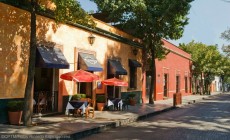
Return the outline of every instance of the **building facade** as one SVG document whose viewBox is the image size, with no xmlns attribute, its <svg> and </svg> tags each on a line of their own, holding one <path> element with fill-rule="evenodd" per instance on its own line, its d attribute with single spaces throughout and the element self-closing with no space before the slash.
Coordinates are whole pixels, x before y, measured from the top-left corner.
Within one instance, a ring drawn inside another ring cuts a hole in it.
<svg viewBox="0 0 230 140">
<path fill-rule="evenodd" d="M 55 113 L 60 112 L 64 113 L 68 102 L 71 96 L 78 93 L 82 93 L 91 98 L 96 99 L 97 96 L 105 96 L 109 98 L 114 94 L 116 98 L 126 98 L 129 93 L 135 93 L 136 103 L 147 103 L 149 92 L 149 75 L 142 72 L 142 47 L 140 43 L 135 42 L 136 38 L 116 28 L 96 19 L 93 20 L 97 23 L 95 30 L 84 26 L 72 23 L 66 24 L 57 24 L 53 18 L 43 13 L 37 13 L 37 39 L 36 62 L 36 67 L 34 80 L 33 93 L 35 105 L 39 98 L 40 94 L 46 95 L 47 99 L 47 107 L 44 113 Z M 24 97 L 28 68 L 30 41 L 30 14 L 28 10 L 18 5 L 14 6 L 1 2 L 0 3 L 0 80 L 0 122 L 4 123 L 7 122 L 7 112 L 6 105 L 8 101 L 16 99 L 23 99 Z M 162 100 L 168 98 L 172 98 L 174 93 L 179 92 L 183 95 L 187 95 L 191 94 L 191 73 L 190 69 L 191 63 L 191 56 L 164 39 L 164 46 L 169 52 L 165 59 L 156 62 L 157 74 L 156 73 L 157 83 L 156 87 L 157 91 L 154 95 L 154 100 Z M 80 69 L 91 72 L 99 76 L 99 80 L 87 83 L 82 83 L 64 80 L 60 78 L 60 75 L 71 71 L 81 70 Z M 128 87 L 114 87 L 101 84 L 102 80 L 108 79 L 115 77 L 124 81 L 128 82 Z M 95 41 L 92 43 L 88 42 L 93 35 Z M 34 112 L 37 113 L 36 107 L 34 107 Z"/>
<path fill-rule="evenodd" d="M 211 87 L 210 92 L 221 92 L 222 90 L 222 84 L 221 77 L 219 76 L 215 76 L 215 78 L 212 82 L 211 85 L 210 89 Z"/>
<path fill-rule="evenodd" d="M 164 45 L 163 43 L 164 48 L 168 50 L 169 52 L 166 56 L 166 58 L 162 60 L 156 60 L 156 93 L 154 93 L 154 100 L 161 100 L 165 99 L 172 98 L 174 93 L 180 93 L 183 95 L 181 96 L 191 95 L 192 91 L 191 92 L 192 82 L 191 67 L 192 63 L 191 59 L 191 55 L 178 48 L 178 47 L 171 43 L 165 40 L 163 40 Z M 148 102 L 149 89 L 150 89 L 151 74 L 147 72 L 146 79 L 146 102 Z"/>
<path fill-rule="evenodd" d="M 34 90 L 33 88 L 35 102 L 38 101 L 39 95 L 42 94 L 46 95 L 48 105 L 47 112 L 64 112 L 68 101 L 71 95 L 79 93 L 82 93 L 91 98 L 96 98 L 96 96 L 103 95 L 109 97 L 113 95 L 113 87 L 109 86 L 101 85 L 101 81 L 106 79 L 115 77 L 120 79 L 129 83 L 129 87 L 115 87 L 115 97 L 124 98 L 129 93 L 134 92 L 139 96 L 136 96 L 137 100 L 141 97 L 142 83 L 141 79 L 142 75 L 141 66 L 141 46 L 137 43 L 131 40 L 135 38 L 107 24 L 95 19 L 97 25 L 95 30 L 76 24 L 58 24 L 51 18 L 45 15 L 37 14 L 37 43 L 36 68 L 34 80 Z M 9 100 L 16 99 L 23 99 L 25 90 L 28 69 L 30 32 L 30 14 L 27 10 L 20 7 L 16 7 L 0 2 L 0 55 L 1 53 L 0 66 L 0 93 L 1 115 L 1 120 L 6 119 L 6 104 Z M 99 76 L 99 80 L 88 83 L 81 83 L 64 80 L 60 78 L 60 75 L 67 72 L 79 70 L 80 69 L 91 72 Z M 89 40 L 92 35 L 94 36 L 95 40 L 93 44 L 90 44 Z M 134 48 L 137 50 L 137 54 L 132 53 Z"/>
</svg>

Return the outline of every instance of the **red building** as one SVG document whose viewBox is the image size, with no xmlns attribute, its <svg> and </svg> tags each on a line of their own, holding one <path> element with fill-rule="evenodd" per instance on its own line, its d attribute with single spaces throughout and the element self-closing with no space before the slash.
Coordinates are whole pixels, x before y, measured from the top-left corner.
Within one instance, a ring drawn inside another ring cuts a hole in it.
<svg viewBox="0 0 230 140">
<path fill-rule="evenodd" d="M 181 93 L 183 97 L 184 96 L 189 95 L 192 93 L 191 88 L 191 76 L 192 78 L 191 71 L 191 66 L 192 62 L 191 59 L 191 55 L 182 50 L 173 44 L 165 40 L 163 40 L 165 48 L 170 51 L 164 60 L 156 60 L 156 93 L 154 93 L 154 100 L 161 100 L 169 98 L 172 98 L 174 93 Z M 146 81 L 146 93 L 147 95 L 145 101 L 148 101 L 148 97 L 149 93 L 150 85 L 149 85 L 151 77 L 147 72 Z"/>
</svg>

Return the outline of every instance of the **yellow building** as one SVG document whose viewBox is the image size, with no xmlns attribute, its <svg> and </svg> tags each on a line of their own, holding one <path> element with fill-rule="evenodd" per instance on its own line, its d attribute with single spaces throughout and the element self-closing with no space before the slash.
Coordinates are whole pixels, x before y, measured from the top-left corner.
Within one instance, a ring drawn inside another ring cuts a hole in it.
<svg viewBox="0 0 230 140">
<path fill-rule="evenodd" d="M 92 98 L 100 94 L 109 97 L 113 91 L 113 87 L 101 85 L 101 81 L 109 78 L 116 77 L 129 83 L 129 87 L 116 87 L 115 96 L 124 98 L 127 93 L 134 92 L 138 95 L 137 100 L 141 99 L 142 82 L 141 59 L 141 45 L 135 42 L 133 37 L 107 24 L 95 19 L 97 24 L 96 29 L 92 29 L 76 24 L 59 24 L 57 25 L 53 19 L 43 14 L 37 14 L 37 43 L 36 66 L 36 70 L 34 80 L 34 96 L 35 102 L 39 93 L 43 92 L 46 93 L 50 101 L 48 110 L 51 112 L 64 112 L 69 96 L 78 93 L 83 93 Z M 29 54 L 30 32 L 30 13 L 25 9 L 19 6 L 16 7 L 0 2 L 0 74 L 0 109 L 2 110 L 0 116 L 3 123 L 6 118 L 6 109 L 5 105 L 9 100 L 19 98 L 24 98 L 25 88 L 27 78 Z M 91 83 L 74 83 L 74 82 L 61 79 L 60 75 L 67 72 L 74 71 L 81 69 L 88 71 L 100 76 L 100 79 Z M 94 43 L 90 44 L 89 40 L 91 36 L 95 37 Z M 132 53 L 134 49 L 137 49 L 137 54 Z"/>
</svg>

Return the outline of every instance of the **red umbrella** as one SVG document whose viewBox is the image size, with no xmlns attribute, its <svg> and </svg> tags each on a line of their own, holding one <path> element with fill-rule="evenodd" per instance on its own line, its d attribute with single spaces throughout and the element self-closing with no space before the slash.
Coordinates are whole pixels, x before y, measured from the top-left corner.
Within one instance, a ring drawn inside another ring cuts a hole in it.
<svg viewBox="0 0 230 140">
<path fill-rule="evenodd" d="M 102 81 L 102 83 L 106 85 L 119 86 L 128 86 L 128 83 L 116 78 L 110 78 L 112 79 L 107 79 Z"/>
<path fill-rule="evenodd" d="M 78 71 L 74 71 L 62 74 L 60 77 L 61 78 L 65 80 L 80 82 L 91 82 L 95 80 L 98 80 L 99 78 L 99 76 L 89 72 L 82 70 L 76 70 Z"/>
<path fill-rule="evenodd" d="M 94 80 L 98 80 L 99 78 L 99 76 L 89 72 L 82 70 L 76 70 L 78 71 L 74 71 L 62 74 L 60 77 L 62 79 L 70 81 L 83 82 L 93 82 Z M 79 93 L 80 91 L 80 82 L 79 84 Z"/>
<path fill-rule="evenodd" d="M 118 79 L 114 77 L 114 78 L 107 79 L 102 81 L 103 84 L 113 86 L 124 86 L 128 86 L 128 83 L 119 79 Z M 115 91 L 115 87 L 114 87 L 113 96 L 114 98 Z"/>
</svg>

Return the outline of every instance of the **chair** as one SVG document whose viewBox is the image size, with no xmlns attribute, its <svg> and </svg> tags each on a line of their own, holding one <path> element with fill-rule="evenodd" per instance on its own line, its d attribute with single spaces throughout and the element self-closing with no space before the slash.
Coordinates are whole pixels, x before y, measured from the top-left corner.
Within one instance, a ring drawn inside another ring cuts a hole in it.
<svg viewBox="0 0 230 140">
<path fill-rule="evenodd" d="M 83 113 L 82 109 L 78 108 L 80 109 L 74 109 L 74 113 L 75 115 L 76 113 L 76 117 L 79 116 L 81 117 L 83 114 Z M 91 99 L 90 98 L 82 98 L 78 100 L 86 102 L 89 104 L 91 101 Z M 86 106 L 85 113 L 84 112 L 85 116 L 87 116 L 87 107 L 89 106 Z M 74 116 L 75 116 L 74 114 L 73 117 Z"/>
<path fill-rule="evenodd" d="M 86 109 L 86 112 L 85 117 L 88 118 L 91 114 L 93 119 L 94 116 L 95 104 L 96 103 L 95 100 L 90 100 L 88 105 Z"/>
<path fill-rule="evenodd" d="M 129 101 L 130 100 L 126 99 L 121 100 L 123 101 L 122 108 L 122 110 L 128 110 Z"/>
</svg>

